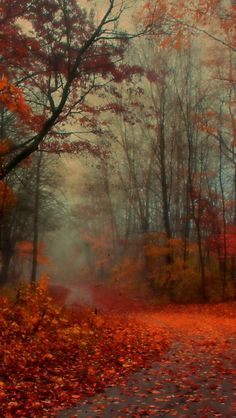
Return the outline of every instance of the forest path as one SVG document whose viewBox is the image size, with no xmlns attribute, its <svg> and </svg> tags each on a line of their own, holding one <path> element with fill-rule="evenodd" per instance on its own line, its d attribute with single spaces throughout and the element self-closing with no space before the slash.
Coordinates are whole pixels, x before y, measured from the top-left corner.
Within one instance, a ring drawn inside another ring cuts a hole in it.
<svg viewBox="0 0 236 418">
<path fill-rule="evenodd" d="M 171 348 L 159 362 L 154 363 L 150 369 L 143 369 L 132 375 L 121 385 L 107 388 L 105 392 L 86 399 L 78 406 L 59 413 L 58 418 L 80 417 L 108 418 L 139 417 L 169 417 L 173 416 L 182 417 L 236 417 L 236 327 L 235 306 L 223 305 L 215 306 L 194 305 L 190 306 L 173 306 L 151 309 L 136 309 L 133 313 L 134 317 L 145 324 L 152 327 L 162 327 L 170 331 L 174 339 L 174 343 Z M 99 288 L 95 288 L 96 297 L 90 288 L 89 294 L 94 305 L 100 309 L 106 309 L 105 302 L 107 295 L 103 291 L 99 297 Z M 119 312 L 124 310 L 124 302 L 119 305 L 119 294 L 110 306 Z M 138 301 L 134 301 L 134 306 L 138 305 Z M 107 304 L 111 303 L 111 298 L 109 298 Z M 128 306 L 132 311 L 132 303 Z"/>
</svg>

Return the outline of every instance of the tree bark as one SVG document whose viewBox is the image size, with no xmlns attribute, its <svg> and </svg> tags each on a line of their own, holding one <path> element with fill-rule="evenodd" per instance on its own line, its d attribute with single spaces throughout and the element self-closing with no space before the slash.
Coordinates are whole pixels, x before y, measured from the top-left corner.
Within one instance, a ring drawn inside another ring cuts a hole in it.
<svg viewBox="0 0 236 418">
<path fill-rule="evenodd" d="M 31 277 L 30 281 L 33 286 L 35 286 L 37 278 L 37 268 L 38 246 L 38 238 L 39 232 L 38 227 L 39 221 L 40 199 L 40 180 L 42 156 L 42 152 L 40 152 L 37 156 L 36 170 L 35 183 L 35 192 L 34 209 L 33 230 L 33 245 L 32 264 Z"/>
</svg>

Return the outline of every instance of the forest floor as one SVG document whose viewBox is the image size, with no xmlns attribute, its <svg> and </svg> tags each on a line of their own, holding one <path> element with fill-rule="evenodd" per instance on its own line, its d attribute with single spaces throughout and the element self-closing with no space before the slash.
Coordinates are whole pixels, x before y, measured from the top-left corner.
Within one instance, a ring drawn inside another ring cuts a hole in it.
<svg viewBox="0 0 236 418">
<path fill-rule="evenodd" d="M 169 417 L 173 416 L 182 417 L 236 417 L 236 307 L 235 303 L 210 305 L 170 305 L 163 307 L 149 307 L 137 299 L 130 300 L 118 291 L 114 294 L 111 290 L 98 285 L 89 286 L 85 284 L 79 287 L 75 284 L 69 287 L 66 303 L 77 308 L 82 304 L 95 307 L 98 312 L 111 312 L 116 315 L 129 315 L 145 327 L 154 331 L 162 329 L 171 336 L 172 344 L 169 349 L 162 355 L 160 361 L 156 361 L 148 368 L 143 367 L 137 372 L 132 373 L 117 385 L 113 384 L 105 388 L 104 392 L 86 398 L 77 406 L 58 413 L 58 418 L 87 417 L 101 418 L 146 417 Z"/>
<path fill-rule="evenodd" d="M 148 296 L 142 298 L 114 286 L 92 283 L 73 283 L 69 285 L 51 284 L 48 291 L 48 278 L 45 274 L 33 290 L 30 286 L 20 285 L 14 298 L 0 296 L 0 418 L 54 418 L 93 417 L 99 418 L 152 417 L 236 417 L 236 303 L 159 306 L 149 302 Z"/>
</svg>

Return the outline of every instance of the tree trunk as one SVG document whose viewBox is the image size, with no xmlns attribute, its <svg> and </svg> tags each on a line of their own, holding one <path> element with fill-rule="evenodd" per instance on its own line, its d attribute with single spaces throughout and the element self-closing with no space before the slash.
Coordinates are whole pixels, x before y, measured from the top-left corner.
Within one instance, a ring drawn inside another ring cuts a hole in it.
<svg viewBox="0 0 236 418">
<path fill-rule="evenodd" d="M 0 273 L 0 286 L 2 286 L 6 284 L 8 280 L 9 270 L 10 264 L 12 257 L 13 254 L 9 249 L 2 251 L 2 263 Z"/>
<path fill-rule="evenodd" d="M 224 189 L 222 177 L 222 142 L 220 139 L 220 158 L 219 177 L 221 194 L 222 204 L 223 225 L 223 258 L 220 262 L 220 271 L 222 275 L 222 300 L 226 299 L 225 298 L 227 279 L 227 251 L 226 232 L 226 228 L 225 207 L 225 202 Z"/>
<path fill-rule="evenodd" d="M 30 281 L 33 287 L 34 285 L 35 287 L 37 276 L 37 267 L 38 245 L 38 231 L 39 217 L 40 195 L 40 177 L 42 156 L 42 152 L 40 152 L 37 156 L 36 172 L 35 181 L 35 192 L 34 209 L 33 230 L 33 245 L 32 264 L 31 277 Z"/>
</svg>

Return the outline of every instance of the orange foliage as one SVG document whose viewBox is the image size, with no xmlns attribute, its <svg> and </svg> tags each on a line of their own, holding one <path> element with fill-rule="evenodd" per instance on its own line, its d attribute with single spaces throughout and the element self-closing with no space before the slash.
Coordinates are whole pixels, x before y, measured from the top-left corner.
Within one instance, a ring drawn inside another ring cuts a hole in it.
<svg viewBox="0 0 236 418">
<path fill-rule="evenodd" d="M 205 132 L 209 134 L 216 134 L 217 132 L 217 128 L 212 126 L 210 126 L 206 124 L 200 123 L 200 121 L 197 125 L 197 129 L 198 129 L 203 132 Z"/>
<path fill-rule="evenodd" d="M 138 279 L 142 273 L 144 268 L 143 260 L 134 259 L 134 258 L 126 256 L 122 259 L 120 263 L 118 263 L 113 267 L 112 274 L 112 278 L 115 282 L 120 283 L 121 286 L 126 285 L 131 282 Z"/>
<path fill-rule="evenodd" d="M 197 244 L 189 242 L 186 249 L 188 256 L 186 261 L 184 257 L 185 246 L 183 240 L 179 238 L 166 239 L 157 239 L 153 242 L 147 241 L 144 247 L 144 252 L 147 262 L 146 268 L 147 270 L 146 275 L 152 286 L 157 292 L 163 295 L 164 299 L 170 297 L 176 301 L 189 301 L 192 299 L 199 297 L 199 289 L 200 277 L 198 265 L 198 249 Z"/>
<path fill-rule="evenodd" d="M 9 82 L 8 78 L 5 75 L 0 82 L 0 102 L 12 112 L 16 112 L 23 120 L 31 114 L 31 109 L 25 102 L 22 95 L 21 89 L 17 88 L 13 84 Z"/>
<path fill-rule="evenodd" d="M 203 35 L 203 34 L 209 38 L 215 37 L 216 41 L 218 38 L 218 45 L 222 45 L 221 40 L 225 45 L 235 49 L 236 44 L 235 15 L 235 6 L 225 2 L 219 5 L 219 0 L 208 0 L 197 2 L 194 0 L 183 0 L 174 2 L 169 0 L 163 0 L 159 1 L 153 0 L 145 3 L 140 14 L 139 12 L 138 18 L 143 20 L 148 25 L 154 25 L 154 29 L 159 33 L 159 39 L 161 47 L 172 47 L 178 50 L 182 46 L 189 47 L 189 34 L 194 32 Z M 214 31 L 211 30 L 214 26 Z"/>
<path fill-rule="evenodd" d="M 30 241 L 21 241 L 16 244 L 16 249 L 18 256 L 23 258 L 32 257 L 33 249 L 33 243 Z M 38 243 L 37 254 L 37 263 L 43 265 L 48 264 L 51 262 L 50 261 L 47 257 L 43 255 L 43 246 L 42 242 L 40 242 Z"/>
<path fill-rule="evenodd" d="M 77 403 L 83 396 L 92 394 L 103 389 L 105 385 L 122 381 L 127 374 L 141 366 L 147 366 L 153 358 L 157 358 L 166 346 L 165 334 L 145 328 L 133 318 L 127 316 L 123 319 L 111 314 L 105 315 L 95 315 L 91 310 L 68 312 L 53 303 L 47 292 L 48 277 L 44 275 L 34 291 L 30 286 L 19 286 L 15 305 L 2 297 L 0 308 L 0 356 L 2 360 L 0 366 L 0 396 L 1 400 L 0 415 L 9 417 L 22 416 L 38 417 L 47 415 L 54 416 L 53 410 Z"/>
</svg>

